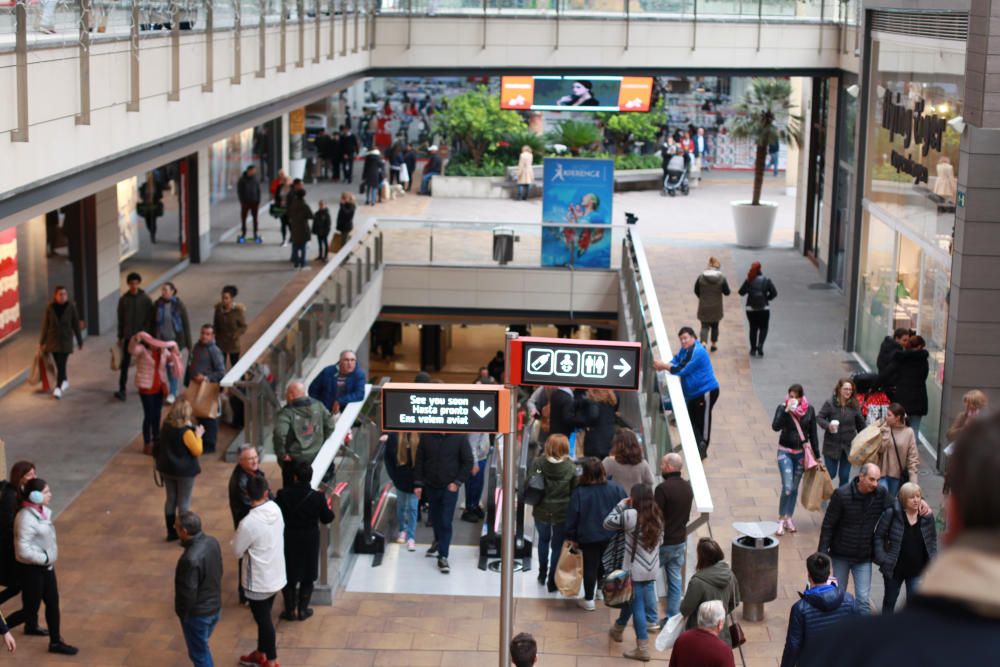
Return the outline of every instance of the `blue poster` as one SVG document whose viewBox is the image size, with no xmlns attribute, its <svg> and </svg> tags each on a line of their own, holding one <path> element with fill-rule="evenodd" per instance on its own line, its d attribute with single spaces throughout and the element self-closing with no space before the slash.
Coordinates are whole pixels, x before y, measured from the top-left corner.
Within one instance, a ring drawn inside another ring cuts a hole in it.
<svg viewBox="0 0 1000 667">
<path fill-rule="evenodd" d="M 543 194 L 543 222 L 576 224 L 584 227 L 544 227 L 542 235 L 542 266 L 572 266 L 576 268 L 609 268 L 611 256 L 611 229 L 586 227 L 610 225 L 612 221 L 612 210 L 614 166 L 613 160 L 572 158 L 545 158 L 544 163 Z"/>
</svg>

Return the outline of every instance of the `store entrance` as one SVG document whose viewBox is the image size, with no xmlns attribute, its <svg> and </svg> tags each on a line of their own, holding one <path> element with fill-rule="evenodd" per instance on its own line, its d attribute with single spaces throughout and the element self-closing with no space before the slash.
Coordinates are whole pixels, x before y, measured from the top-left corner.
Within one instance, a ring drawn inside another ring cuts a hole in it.
<svg viewBox="0 0 1000 667">
<path fill-rule="evenodd" d="M 829 79 L 815 77 L 812 82 L 811 110 L 809 120 L 809 149 L 805 222 L 804 249 L 805 255 L 815 262 L 819 256 L 819 243 L 823 235 L 825 160 L 829 94 Z"/>
</svg>

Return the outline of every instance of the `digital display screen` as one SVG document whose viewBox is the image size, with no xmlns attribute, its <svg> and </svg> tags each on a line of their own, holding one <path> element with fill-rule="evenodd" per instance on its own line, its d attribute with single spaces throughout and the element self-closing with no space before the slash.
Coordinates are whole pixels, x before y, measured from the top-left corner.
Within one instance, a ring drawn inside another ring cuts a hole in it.
<svg viewBox="0 0 1000 667">
<path fill-rule="evenodd" d="M 653 81 L 652 77 L 594 76 L 503 76 L 501 80 L 501 105 L 502 109 L 519 110 L 638 112 L 649 112 Z"/>
</svg>

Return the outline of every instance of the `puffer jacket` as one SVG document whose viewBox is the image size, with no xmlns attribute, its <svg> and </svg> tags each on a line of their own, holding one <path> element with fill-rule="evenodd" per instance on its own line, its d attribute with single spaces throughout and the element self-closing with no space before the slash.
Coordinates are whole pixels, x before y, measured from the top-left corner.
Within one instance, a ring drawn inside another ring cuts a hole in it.
<svg viewBox="0 0 1000 667">
<path fill-rule="evenodd" d="M 884 511 L 876 528 L 873 545 L 874 554 L 873 559 L 885 576 L 892 576 L 899 556 L 905 527 L 908 519 L 898 500 L 890 507 Z M 918 521 L 929 561 L 937 555 L 937 538 L 934 515 L 922 516 L 918 515 Z"/>
<path fill-rule="evenodd" d="M 822 523 L 818 552 L 853 563 L 864 563 L 872 560 L 874 530 L 882 514 L 892 501 L 885 487 L 877 486 L 871 493 L 863 494 L 858 490 L 858 478 L 854 478 L 851 482 L 835 490 Z"/>
<path fill-rule="evenodd" d="M 838 460 L 842 453 L 849 454 L 852 442 L 857 433 L 865 427 L 865 421 L 857 404 L 853 401 L 846 406 L 841 406 L 835 399 L 831 398 L 824 403 L 817 416 L 817 424 L 824 432 L 822 455 Z M 838 433 L 829 432 L 829 425 L 832 420 L 839 420 Z"/>
<path fill-rule="evenodd" d="M 784 650 L 780 667 L 795 667 L 800 663 L 799 658 L 806 646 L 827 628 L 842 620 L 859 614 L 856 601 L 852 595 L 832 584 L 826 584 L 818 586 L 814 586 L 799 594 L 801 599 L 793 605 L 790 614 Z"/>
<path fill-rule="evenodd" d="M 51 511 L 47 508 L 34 505 L 26 505 L 18 512 L 15 522 L 15 555 L 18 562 L 26 565 L 49 566 L 54 565 L 58 558 L 58 549 L 55 529 L 51 519 Z"/>
<path fill-rule="evenodd" d="M 636 544 L 637 534 L 636 530 L 638 518 L 638 512 L 627 505 L 628 498 L 622 498 L 604 519 L 603 528 L 610 531 L 623 531 L 625 535 L 625 544 L 624 561 L 621 568 L 628 570 L 633 581 L 638 582 L 655 581 L 660 567 L 659 560 L 659 547 L 662 542 L 662 533 L 657 538 L 656 544 L 650 547 L 639 540 Z"/>
<path fill-rule="evenodd" d="M 698 571 L 693 575 L 681 603 L 680 612 L 686 619 L 686 629 L 693 629 L 697 627 L 697 611 L 702 602 L 716 600 L 722 601 L 727 613 L 731 613 L 741 602 L 738 581 L 728 564 L 724 560 Z M 726 644 L 731 646 L 731 640 L 728 632 L 723 632 L 720 637 Z"/>
<path fill-rule="evenodd" d="M 689 400 L 719 388 L 719 384 L 715 376 L 709 355 L 700 342 L 695 341 L 690 349 L 681 349 L 671 360 L 671 373 L 680 377 L 685 400 Z"/>
<path fill-rule="evenodd" d="M 721 321 L 724 312 L 723 303 L 723 297 L 732 294 L 726 278 L 719 270 L 709 268 L 700 274 L 694 285 L 694 292 L 699 298 L 697 316 L 698 321 L 708 323 Z"/>
<path fill-rule="evenodd" d="M 806 442 L 810 442 L 815 456 L 819 456 L 819 448 L 816 419 L 813 407 L 809 406 L 799 422 L 805 442 L 800 436 L 792 415 L 785 410 L 784 404 L 778 404 L 772 423 L 772 430 L 779 432 L 779 446 L 795 451 L 802 451 Z"/>
<path fill-rule="evenodd" d="M 130 339 L 128 350 L 136 367 L 135 382 L 138 389 L 142 390 L 151 388 L 154 383 L 154 373 L 159 373 L 161 383 L 165 388 L 168 384 L 167 365 L 172 364 L 174 377 L 182 377 L 184 369 L 176 341 L 162 342 L 143 332 Z M 154 355 L 148 348 L 138 343 L 141 340 L 162 350 L 157 365 L 154 361 Z"/>
<path fill-rule="evenodd" d="M 251 509 L 239 524 L 232 542 L 233 553 L 237 558 L 242 559 L 241 582 L 246 591 L 265 594 L 280 591 L 287 584 L 284 551 L 284 522 L 281 510 L 275 502 L 269 500 Z"/>
<path fill-rule="evenodd" d="M 574 462 L 568 458 L 557 460 L 539 455 L 532 463 L 528 472 L 529 476 L 540 473 L 544 476 L 545 482 L 544 498 L 534 509 L 532 514 L 535 520 L 546 523 L 560 523 L 565 521 L 569 504 L 573 489 L 576 483 L 576 467 Z"/>
</svg>

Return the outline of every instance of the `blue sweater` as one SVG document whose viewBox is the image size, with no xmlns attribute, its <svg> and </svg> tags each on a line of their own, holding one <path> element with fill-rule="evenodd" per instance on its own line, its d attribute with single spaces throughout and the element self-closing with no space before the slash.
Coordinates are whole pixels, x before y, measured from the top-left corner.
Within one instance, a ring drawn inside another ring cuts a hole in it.
<svg viewBox="0 0 1000 667">
<path fill-rule="evenodd" d="M 696 341 L 689 349 L 681 349 L 671 360 L 672 367 L 670 372 L 681 379 L 682 387 L 685 400 L 689 400 L 719 388 L 719 384 L 714 375 L 710 358 L 708 353 L 700 342 Z"/>
<path fill-rule="evenodd" d="M 799 596 L 802 597 L 791 609 L 784 650 L 780 667 L 794 667 L 799 664 L 799 659 L 805 649 L 808 642 L 815 641 L 816 636 L 827 628 L 844 619 L 859 614 L 854 597 L 831 583 L 810 588 Z"/>
<path fill-rule="evenodd" d="M 345 377 L 346 382 L 342 392 L 338 395 L 338 381 L 339 373 L 337 364 L 333 364 L 324 369 L 310 384 L 308 391 L 309 396 L 319 401 L 328 409 L 332 409 L 332 402 L 337 401 L 342 409 L 349 403 L 362 400 L 364 396 L 366 377 L 364 372 L 359 368 Z"/>
<path fill-rule="evenodd" d="M 623 488 L 615 482 L 609 481 L 603 484 L 576 486 L 571 496 L 565 521 L 566 537 L 581 544 L 597 543 L 612 539 L 614 532 L 604 529 L 603 524 L 604 519 L 617 504 L 621 500 L 627 496 Z"/>
</svg>

